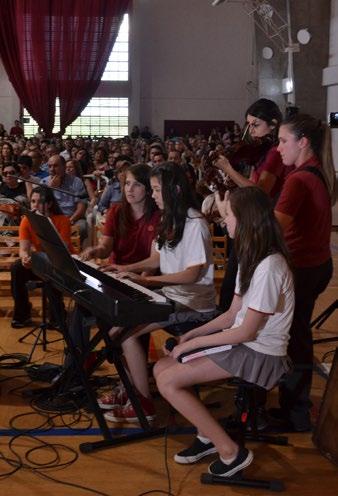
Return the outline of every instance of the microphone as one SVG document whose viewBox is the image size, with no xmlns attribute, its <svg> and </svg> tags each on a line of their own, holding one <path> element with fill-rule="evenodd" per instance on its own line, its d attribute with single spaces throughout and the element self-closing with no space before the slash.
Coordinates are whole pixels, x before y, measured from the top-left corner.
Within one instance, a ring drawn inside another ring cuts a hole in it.
<svg viewBox="0 0 338 496">
<path fill-rule="evenodd" d="M 24 179 L 19 176 L 15 175 L 10 175 L 6 176 L 14 179 L 17 179 L 18 183 L 20 183 L 24 182 Z"/>
<path fill-rule="evenodd" d="M 166 340 L 165 345 L 166 351 L 167 349 L 170 353 L 173 349 L 178 343 L 177 339 L 173 337 L 171 337 Z"/>
<path fill-rule="evenodd" d="M 213 0 L 211 4 L 213 7 L 217 6 L 225 1 L 226 0 Z"/>
</svg>

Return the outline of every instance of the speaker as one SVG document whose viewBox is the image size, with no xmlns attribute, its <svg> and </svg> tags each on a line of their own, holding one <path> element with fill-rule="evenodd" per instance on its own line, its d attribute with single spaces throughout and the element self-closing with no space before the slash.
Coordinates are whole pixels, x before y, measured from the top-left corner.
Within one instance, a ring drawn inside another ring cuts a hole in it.
<svg viewBox="0 0 338 496">
<path fill-rule="evenodd" d="M 336 348 L 332 365 L 320 408 L 318 421 L 315 427 L 314 433 L 312 438 L 315 445 L 324 456 L 333 462 L 338 465 L 338 348 Z"/>
</svg>

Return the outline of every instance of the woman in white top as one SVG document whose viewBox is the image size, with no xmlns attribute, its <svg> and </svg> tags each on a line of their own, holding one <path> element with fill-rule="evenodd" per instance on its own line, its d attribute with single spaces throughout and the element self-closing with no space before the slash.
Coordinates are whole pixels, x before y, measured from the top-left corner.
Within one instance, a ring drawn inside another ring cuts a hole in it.
<svg viewBox="0 0 338 496">
<path fill-rule="evenodd" d="M 272 388 L 289 368 L 286 352 L 294 305 L 293 277 L 289 268 L 287 251 L 268 196 L 259 188 L 254 186 L 233 190 L 224 202 L 219 202 L 220 213 L 224 217 L 229 234 L 234 240 L 239 262 L 235 293 L 230 309 L 213 320 L 186 333 L 170 353 L 156 364 L 154 371 L 160 393 L 198 429 L 198 435 L 192 446 L 175 455 L 175 461 L 179 463 L 193 463 L 211 453 L 218 452 L 220 459 L 210 465 L 208 472 L 228 478 L 251 463 L 253 456 L 247 449 L 241 448 L 229 437 L 190 388 L 194 385 L 236 376 L 267 389 Z M 204 347 L 210 348 L 220 345 L 230 345 L 229 349 L 181 363 L 176 360 L 183 354 Z"/>
<path fill-rule="evenodd" d="M 127 339 L 122 344 L 124 356 L 133 384 L 138 394 L 145 414 L 148 420 L 153 419 L 155 412 L 149 389 L 148 378 L 147 358 L 141 343 L 139 337 L 156 329 L 163 328 L 175 334 L 184 332 L 212 319 L 217 315 L 215 300 L 212 248 L 210 234 L 206 221 L 197 209 L 195 197 L 182 167 L 168 162 L 153 168 L 150 175 L 150 181 L 154 199 L 162 213 L 156 244 L 150 257 L 140 262 L 126 265 L 112 265 L 113 269 L 123 272 L 122 276 L 130 278 L 143 285 L 161 287 L 162 293 L 173 302 L 173 311 L 166 321 L 141 326 Z M 98 400 L 100 407 L 109 410 L 105 415 L 106 419 L 113 422 L 130 421 L 137 421 L 137 416 L 124 391 L 116 389 Z M 160 269 L 160 275 L 143 276 L 135 273 L 148 273 Z M 119 328 L 112 332 L 120 332 Z"/>
</svg>

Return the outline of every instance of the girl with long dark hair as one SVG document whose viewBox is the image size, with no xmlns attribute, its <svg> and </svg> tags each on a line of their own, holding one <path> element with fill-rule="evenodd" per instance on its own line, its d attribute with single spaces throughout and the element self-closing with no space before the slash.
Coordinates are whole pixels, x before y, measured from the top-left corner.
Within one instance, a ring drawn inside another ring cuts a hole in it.
<svg viewBox="0 0 338 496">
<path fill-rule="evenodd" d="M 287 170 L 283 164 L 277 149 L 279 127 L 282 120 L 282 115 L 280 110 L 276 103 L 269 99 L 261 98 L 252 104 L 247 110 L 245 115 L 246 121 L 247 131 L 252 141 L 246 148 L 248 155 L 245 159 L 252 167 L 250 177 L 246 178 L 231 164 L 232 160 L 236 158 L 236 152 L 228 159 L 224 156 L 219 157 L 215 165 L 228 175 L 236 185 L 240 187 L 249 186 L 254 184 L 260 187 L 273 199 L 279 194 L 287 172 L 292 169 Z M 250 159 L 254 156 L 254 162 Z M 240 155 L 240 149 L 237 153 Z"/>
<path fill-rule="evenodd" d="M 134 263 L 150 256 L 152 243 L 155 236 L 160 217 L 160 214 L 152 197 L 149 178 L 150 174 L 150 168 L 144 164 L 137 164 L 129 167 L 126 172 L 126 179 L 121 203 L 114 204 L 109 208 L 103 230 L 103 234 L 100 238 L 97 246 L 89 247 L 82 252 L 81 257 L 84 261 L 93 258 L 104 258 L 109 257 L 109 264 L 105 270 L 110 270 L 112 264 L 127 264 Z"/>
<path fill-rule="evenodd" d="M 105 259 L 109 257 L 108 261 L 101 266 L 102 271 L 109 271 L 113 269 L 119 264 L 132 264 L 150 256 L 154 237 L 155 237 L 160 218 L 160 213 L 152 197 L 150 182 L 150 167 L 144 164 L 135 164 L 127 168 L 121 203 L 112 204 L 107 212 L 103 231 L 96 246 L 87 247 L 79 256 L 84 261 L 101 258 Z M 90 335 L 90 325 L 84 316 L 88 314 L 81 306 L 76 305 L 71 317 L 70 336 L 77 349 L 86 353 Z"/>
<path fill-rule="evenodd" d="M 268 196 L 258 187 L 246 187 L 233 190 L 225 201 L 219 203 L 220 212 L 225 221 L 230 236 L 234 239 L 239 261 L 239 271 L 236 282 L 236 289 L 230 309 L 218 317 L 182 336 L 177 346 L 155 365 L 154 373 L 159 390 L 170 404 L 197 428 L 198 434 L 192 446 L 175 455 L 175 461 L 182 464 L 193 463 L 210 454 L 218 452 L 220 458 L 209 466 L 209 472 L 218 476 L 230 477 L 250 464 L 253 458 L 252 452 L 239 446 L 230 438 L 193 391 L 192 386 L 235 376 L 268 389 L 272 388 L 289 368 L 286 351 L 294 303 L 292 274 L 289 268 L 287 251 Z M 227 344 L 229 349 L 181 363 L 177 360 L 181 355 L 203 347 L 211 348 Z"/>
<path fill-rule="evenodd" d="M 140 341 L 139 337 L 159 328 L 163 328 L 173 332 L 183 332 L 203 322 L 208 321 L 216 315 L 213 279 L 213 265 L 211 239 L 206 221 L 197 209 L 195 197 L 182 167 L 172 163 L 166 163 L 152 169 L 150 179 L 154 199 L 162 213 L 155 248 L 150 257 L 138 263 L 112 267 L 120 271 L 125 271 L 124 275 L 146 286 L 161 286 L 163 294 L 173 302 L 173 311 L 165 322 L 157 322 L 141 326 L 134 331 L 132 335 L 121 344 L 131 379 L 148 420 L 154 419 L 155 411 L 149 389 L 147 363 L 147 358 Z M 103 408 L 109 410 L 105 415 L 107 419 L 114 422 L 127 421 L 137 421 L 137 415 L 123 390 L 113 390 L 111 394 L 99 399 L 99 405 Z M 162 274 L 144 276 L 135 274 L 159 269 Z M 112 332 L 117 332 L 121 329 L 113 329 Z"/>
</svg>

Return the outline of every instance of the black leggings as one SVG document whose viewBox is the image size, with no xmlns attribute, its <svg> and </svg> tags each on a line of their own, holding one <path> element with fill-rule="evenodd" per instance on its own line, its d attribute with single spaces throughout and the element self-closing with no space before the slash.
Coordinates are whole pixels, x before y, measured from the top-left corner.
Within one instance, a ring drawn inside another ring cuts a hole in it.
<svg viewBox="0 0 338 496">
<path fill-rule="evenodd" d="M 315 302 L 318 297 L 326 288 L 332 276 L 333 270 L 332 258 L 320 266 L 308 268 L 296 268 L 294 272 L 295 294 L 295 309 L 292 324 L 290 330 L 290 339 L 288 347 L 288 354 L 292 360 L 294 365 L 293 373 L 287 375 L 286 381 L 280 386 L 280 405 L 286 416 L 295 426 L 300 428 L 308 423 L 310 419 L 309 410 L 311 406 L 310 393 L 312 380 L 313 358 L 313 349 L 312 332 L 310 324 Z"/>
<path fill-rule="evenodd" d="M 236 253 L 233 244 L 232 245 L 231 250 L 229 254 L 225 275 L 221 287 L 220 294 L 219 309 L 223 312 L 227 311 L 230 307 L 233 299 L 235 288 L 237 272 L 238 272 L 238 262 Z"/>
</svg>

